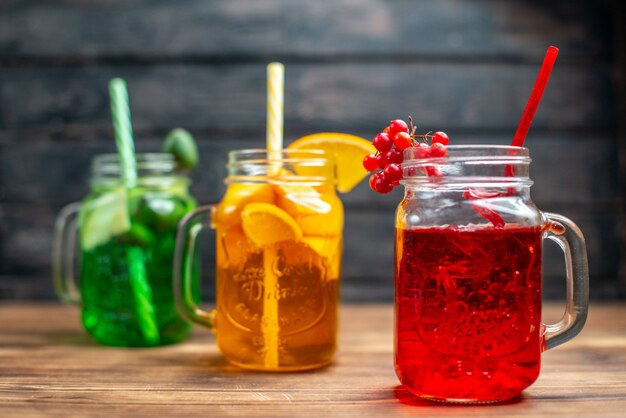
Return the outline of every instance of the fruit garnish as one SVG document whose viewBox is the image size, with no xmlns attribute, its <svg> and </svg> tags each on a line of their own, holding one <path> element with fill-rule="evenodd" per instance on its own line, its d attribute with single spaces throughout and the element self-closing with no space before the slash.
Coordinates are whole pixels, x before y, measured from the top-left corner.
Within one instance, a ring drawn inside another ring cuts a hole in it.
<svg viewBox="0 0 626 418">
<path fill-rule="evenodd" d="M 398 150 L 403 150 L 410 147 L 412 144 L 412 139 L 409 133 L 405 132 L 399 132 L 394 136 L 393 141 L 393 142 L 395 146 Z"/>
<path fill-rule="evenodd" d="M 192 135 L 187 131 L 181 128 L 176 128 L 169 132 L 166 137 L 163 147 L 163 152 L 169 153 L 173 154 L 179 167 L 185 169 L 193 169 L 198 163 L 199 157 L 196 143 Z"/>
<path fill-rule="evenodd" d="M 398 164 L 389 164 L 384 168 L 383 173 L 385 178 L 388 182 L 392 184 L 398 181 L 402 178 L 403 172 L 402 174 L 402 170 Z"/>
<path fill-rule="evenodd" d="M 88 251 L 98 246 L 106 243 L 113 237 L 121 235 L 131 230 L 131 224 L 127 206 L 127 194 L 125 188 L 120 188 L 115 190 L 105 193 L 98 197 L 83 204 L 79 216 L 81 246 L 84 250 Z"/>
<path fill-rule="evenodd" d="M 339 236 L 343 228 L 343 214 L 341 201 L 335 193 L 327 192 L 309 186 L 289 185 L 277 186 L 277 199 L 276 203 L 278 207 L 288 213 L 296 222 L 305 236 L 329 236 L 334 235 Z"/>
<path fill-rule="evenodd" d="M 377 152 L 366 155 L 362 161 L 362 166 L 369 172 L 373 172 L 370 177 L 369 184 L 371 189 L 379 193 L 384 194 L 391 192 L 403 177 L 403 172 L 401 167 L 404 157 L 403 151 L 411 147 L 416 148 L 416 155 L 420 158 L 438 158 L 447 156 L 447 146 L 450 140 L 445 132 L 438 131 L 433 134 L 429 132 L 422 135 L 415 134 L 416 128 L 413 124 L 412 118 L 409 116 L 409 124 L 400 119 L 392 120 L 386 128 L 375 136 L 372 142 Z M 443 175 L 440 169 L 435 166 L 428 166 L 423 169 L 426 175 L 433 177 L 439 177 Z"/>
<path fill-rule="evenodd" d="M 254 244 L 261 248 L 281 242 L 286 241 L 299 241 L 302 237 L 302 231 L 300 227 L 292 217 L 286 212 L 273 204 L 265 203 L 252 203 L 245 206 L 241 213 L 242 226 L 245 234 Z"/>
<path fill-rule="evenodd" d="M 369 154 L 364 157 L 363 162 L 363 167 L 369 172 L 377 170 L 379 168 L 377 160 L 375 154 Z"/>
<path fill-rule="evenodd" d="M 392 191 L 394 186 L 384 178 L 384 173 L 380 171 L 373 174 L 370 178 L 370 188 L 375 191 L 382 194 L 386 194 Z"/>
<path fill-rule="evenodd" d="M 430 157 L 431 152 L 431 148 L 428 144 L 424 143 L 419 143 L 414 146 L 418 149 L 416 153 L 419 158 L 426 158 Z"/>
<path fill-rule="evenodd" d="M 237 268 L 245 264 L 247 255 L 251 250 L 251 248 L 256 248 L 248 239 L 240 225 L 235 225 L 221 234 L 218 240 L 217 251 L 222 253 L 223 257 L 221 259 L 227 261 L 228 265 Z"/>
<path fill-rule="evenodd" d="M 386 160 L 391 164 L 401 164 L 403 161 L 403 152 L 395 148 L 393 148 L 387 152 L 386 156 Z"/>
<path fill-rule="evenodd" d="M 372 142 L 372 143 L 377 150 L 382 153 L 383 152 L 388 151 L 393 146 L 393 142 L 389 134 L 385 133 L 378 133 L 374 138 Z"/>
<path fill-rule="evenodd" d="M 367 175 L 367 171 L 363 169 L 363 154 L 372 154 L 377 151 L 370 142 L 363 138 L 354 135 L 343 133 L 325 132 L 305 136 L 298 139 L 288 146 L 287 149 L 300 149 L 304 150 L 321 149 L 334 156 L 337 167 L 337 190 L 342 193 L 346 193 L 350 191 Z"/>
<path fill-rule="evenodd" d="M 449 145 L 449 140 L 448 136 L 445 132 L 437 131 L 439 132 L 435 132 L 432 136 L 431 141 L 432 144 L 439 143 L 445 146 Z"/>
<path fill-rule="evenodd" d="M 331 211 L 331 205 L 321 199 L 321 195 L 314 187 L 303 185 L 280 185 L 276 187 L 277 205 L 294 217 L 301 214 L 310 215 L 323 214 Z"/>
<path fill-rule="evenodd" d="M 398 119 L 396 120 L 392 120 L 390 123 L 388 127 L 389 129 L 389 133 L 393 136 L 397 135 L 397 134 L 402 132 L 407 133 L 409 132 L 409 128 L 407 124 L 402 120 Z"/>
<path fill-rule="evenodd" d="M 430 157 L 435 158 L 443 157 L 447 155 L 447 150 L 444 144 L 440 143 L 433 143 L 430 148 Z"/>
<path fill-rule="evenodd" d="M 387 159 L 387 154 L 385 153 L 381 153 L 376 156 L 376 160 L 379 168 L 382 169 L 384 169 L 387 165 L 389 163 Z"/>
<path fill-rule="evenodd" d="M 241 184 L 233 183 L 228 186 L 226 192 L 219 205 L 215 213 L 215 223 L 225 230 L 240 223 L 242 208 L 251 203 L 263 203 L 274 204 L 276 199 L 273 186 L 266 184 Z"/>
</svg>

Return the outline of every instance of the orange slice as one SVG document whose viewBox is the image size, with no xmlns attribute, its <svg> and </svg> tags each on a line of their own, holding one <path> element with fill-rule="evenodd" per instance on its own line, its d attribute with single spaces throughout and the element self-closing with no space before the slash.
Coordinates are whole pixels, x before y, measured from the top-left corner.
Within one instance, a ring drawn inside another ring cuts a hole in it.
<svg viewBox="0 0 626 418">
<path fill-rule="evenodd" d="M 336 235 L 340 235 L 343 229 L 343 207 L 341 202 L 334 190 L 328 186 L 319 189 L 307 186 L 289 186 L 280 186 L 276 188 L 277 205 L 288 213 L 297 223 L 305 236 L 310 235 L 319 236 Z M 326 193 L 322 192 L 326 189 Z"/>
<path fill-rule="evenodd" d="M 247 204 L 260 202 L 265 203 L 274 203 L 274 195 L 273 186 L 266 184 L 230 184 L 227 188 L 226 193 L 218 205 L 215 217 L 216 224 L 220 230 L 224 231 L 235 225 L 238 225 L 241 221 L 240 215 L 242 210 Z"/>
<path fill-rule="evenodd" d="M 326 132 L 309 135 L 300 138 L 288 146 L 288 149 L 320 149 L 335 157 L 337 166 L 337 190 L 342 193 L 346 193 L 350 191 L 367 175 L 367 171 L 362 166 L 363 157 L 370 153 L 375 153 L 376 150 L 369 140 L 353 135 L 344 133 Z"/>
<path fill-rule="evenodd" d="M 237 225 L 221 233 L 220 237 L 217 241 L 217 251 L 220 267 L 229 267 L 239 269 L 244 265 L 249 254 L 260 250 L 255 247 L 245 234 L 241 226 Z"/>
<path fill-rule="evenodd" d="M 264 247 L 285 241 L 299 241 L 302 237 L 302 230 L 296 222 L 288 213 L 272 204 L 266 203 L 251 203 L 244 207 L 241 213 L 242 225 L 245 234 L 254 244 L 260 247 Z"/>
<path fill-rule="evenodd" d="M 329 213 L 332 209 L 329 203 L 325 202 L 322 198 L 320 192 L 313 187 L 301 185 L 284 185 L 276 187 L 277 205 L 294 217 L 301 215 L 312 215 Z"/>
</svg>

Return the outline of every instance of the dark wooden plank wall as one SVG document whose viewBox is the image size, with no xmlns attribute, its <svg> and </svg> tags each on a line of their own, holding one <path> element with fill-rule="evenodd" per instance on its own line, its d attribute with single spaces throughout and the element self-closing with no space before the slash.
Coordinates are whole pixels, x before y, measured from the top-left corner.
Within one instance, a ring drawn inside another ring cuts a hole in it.
<svg viewBox="0 0 626 418">
<path fill-rule="evenodd" d="M 0 298 L 52 298 L 49 271 L 52 224 L 61 207 L 86 195 L 89 161 L 95 154 L 114 150 L 105 83 L 115 75 L 128 80 L 134 123 L 139 150 L 156 150 L 168 129 L 179 126 L 190 129 L 200 142 L 202 167 L 193 174 L 193 193 L 202 203 L 218 200 L 223 192 L 224 161 L 227 150 L 263 145 L 265 107 L 265 63 L 275 59 L 287 63 L 285 136 L 289 141 L 309 132 L 336 130 L 372 137 L 390 118 L 413 116 L 425 130 L 446 130 L 456 143 L 508 143 L 524 107 L 547 44 L 559 45 L 561 53 L 528 139 L 533 159 L 533 197 L 541 209 L 563 213 L 581 225 L 588 241 L 594 298 L 624 297 L 624 281 L 617 280 L 623 245 L 624 169 L 619 167 L 618 154 L 624 154 L 623 101 L 624 41 L 616 14 L 624 9 L 618 2 L 598 1 L 374 0 L 319 2 L 283 0 L 87 1 L 4 0 L 0 5 Z M 343 297 L 352 300 L 390 299 L 392 292 L 393 211 L 402 194 L 398 191 L 384 197 L 373 195 L 364 184 L 345 197 L 346 215 Z M 557 249 L 546 245 L 545 290 L 548 297 L 563 296 L 562 261 Z"/>
</svg>

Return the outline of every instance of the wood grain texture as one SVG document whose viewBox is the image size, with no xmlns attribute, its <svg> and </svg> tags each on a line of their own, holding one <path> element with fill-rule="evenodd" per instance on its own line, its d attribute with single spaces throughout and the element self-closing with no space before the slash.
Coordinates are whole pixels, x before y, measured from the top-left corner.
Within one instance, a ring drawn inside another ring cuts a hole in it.
<svg viewBox="0 0 626 418">
<path fill-rule="evenodd" d="M 626 307 L 619 305 L 592 305 L 588 322 L 581 334 L 569 343 L 543 354 L 541 374 L 537 382 L 524 392 L 522 397 L 506 404 L 483 406 L 447 406 L 418 400 L 401 387 L 393 371 L 392 305 L 343 305 L 341 313 L 340 346 L 335 363 L 328 368 L 308 373 L 275 374 L 243 372 L 228 364 L 218 353 L 214 339 L 207 330 L 198 330 L 190 340 L 181 344 L 153 349 L 119 349 L 96 346 L 82 331 L 75 308 L 52 305 L 2 304 L 0 311 L 0 403 L 4 416 L 36 417 L 77 416 L 120 416 L 301 417 L 453 416 L 510 417 L 622 417 L 626 402 Z M 551 322 L 559 319 L 563 306 L 551 304 L 544 308 L 544 320 Z"/>
<path fill-rule="evenodd" d="M 515 130 L 537 75 L 537 64 L 440 64 L 427 62 L 398 64 L 381 61 L 373 63 L 341 63 L 293 64 L 286 69 L 285 92 L 285 125 L 287 130 L 322 129 L 327 131 L 376 130 L 388 120 L 410 113 L 426 130 L 444 127 L 449 131 L 473 129 L 490 130 Z M 265 123 L 265 63 L 258 64 L 204 65 L 107 66 L 91 68 L 70 67 L 56 68 L 0 68 L 0 106 L 3 110 L 0 129 L 79 124 L 110 125 L 110 115 L 106 86 L 109 79 L 118 75 L 128 81 L 134 128 L 140 131 L 148 129 L 169 129 L 180 125 L 188 129 L 208 129 L 245 134 L 251 131 L 261 133 Z M 609 70 L 600 66 L 569 66 L 558 64 L 533 123 L 533 129 L 556 129 L 608 131 L 614 128 L 612 86 Z"/>
<path fill-rule="evenodd" d="M 437 2 L 404 0 L 390 2 L 379 0 L 316 2 L 281 0 L 219 0 L 215 1 L 187 0 L 174 3 L 166 1 L 62 1 L 58 2 L 5 0 L 0 7 L 0 53 L 14 56 L 81 56 L 87 58 L 106 56 L 123 56 L 128 58 L 181 56 L 238 57 L 257 57 L 264 60 L 283 55 L 289 58 L 330 56 L 335 57 L 341 54 L 370 56 L 374 53 L 466 57 L 524 57 L 545 50 L 546 39 L 562 47 L 567 56 L 569 50 L 591 54 L 606 53 L 609 29 L 598 23 L 609 14 L 608 7 L 601 2 L 584 2 L 554 1 L 547 5 L 536 2 L 507 2 L 446 0 Z"/>
<path fill-rule="evenodd" d="M 612 19 L 612 23 L 615 28 L 614 43 L 621 47 L 616 49 L 615 55 L 616 55 L 614 67 L 615 73 L 615 81 L 617 101 L 617 114 L 620 115 L 618 123 L 618 149 L 620 166 L 619 171 L 619 190 L 626 191 L 626 116 L 626 74 L 626 48 L 623 47 L 626 43 L 626 4 L 622 2 L 615 3 Z M 622 242 L 626 242 L 626 199 L 622 198 L 620 201 L 620 221 Z M 626 245 L 622 245 L 621 250 L 621 261 L 619 271 L 620 272 L 619 279 L 626 288 Z"/>
<path fill-rule="evenodd" d="M 544 210 L 560 210 L 565 206 L 574 206 L 580 210 L 613 210 L 618 194 L 618 162 L 614 157 L 617 152 L 617 145 L 612 137 L 593 135 L 541 134 L 531 133 L 527 145 L 531 150 L 531 176 L 535 183 L 531 188 L 534 201 Z M 114 141 L 67 140 L 63 141 L 51 141 L 40 134 L 31 138 L 15 141 L 0 139 L 0 192 L 5 203 L 21 203 L 61 205 L 84 198 L 89 191 L 90 162 L 96 154 L 115 152 Z M 223 181 L 227 174 L 225 166 L 228 152 L 233 149 L 256 148 L 262 141 L 258 138 L 245 138 L 209 135 L 204 131 L 193 131 L 199 144 L 200 167 L 191 173 L 192 184 L 191 191 L 198 200 L 205 203 L 218 201 L 226 190 Z M 353 208 L 378 208 L 392 212 L 401 198 L 401 188 L 389 196 L 373 195 L 364 182 L 352 192 L 341 196 L 345 206 Z M 454 144 L 507 144 L 511 138 L 504 135 L 454 135 Z M 139 136 L 136 141 L 138 151 L 145 152 L 162 149 L 163 140 L 151 134 L 147 136 Z M 372 131 L 358 130 L 353 132 L 368 138 L 373 136 Z M 286 143 L 291 142 L 296 136 L 287 136 Z M 96 135 L 87 133 L 88 137 Z"/>
<path fill-rule="evenodd" d="M 0 298 L 52 298 L 49 282 L 49 257 L 53 217 L 62 206 L 86 195 L 89 161 L 94 154 L 114 150 L 106 85 L 111 76 L 123 76 L 129 83 L 134 126 L 140 150 L 157 150 L 167 130 L 180 126 L 191 130 L 200 142 L 202 168 L 193 173 L 192 193 L 202 202 L 216 201 L 223 194 L 224 163 L 228 149 L 260 146 L 265 131 L 265 63 L 273 59 L 287 62 L 285 134 L 289 140 L 314 131 L 345 131 L 371 138 L 388 119 L 413 115 L 423 130 L 446 130 L 456 143 L 508 143 L 522 112 L 547 45 L 555 44 L 562 50 L 526 143 L 532 150 L 533 199 L 542 210 L 564 213 L 582 226 L 589 246 L 594 297 L 626 297 L 624 175 L 624 119 L 624 52 L 623 7 L 618 1 L 452 0 L 338 0 L 330 2 L 279 0 L 195 0 L 33 1 L 7 0 L 0 2 Z M 373 195 L 364 184 L 343 198 L 347 210 L 344 294 L 350 300 L 390 299 L 392 211 L 401 197 L 400 190 L 384 197 Z M 547 246 L 546 295 L 561 296 L 561 255 Z"/>
</svg>

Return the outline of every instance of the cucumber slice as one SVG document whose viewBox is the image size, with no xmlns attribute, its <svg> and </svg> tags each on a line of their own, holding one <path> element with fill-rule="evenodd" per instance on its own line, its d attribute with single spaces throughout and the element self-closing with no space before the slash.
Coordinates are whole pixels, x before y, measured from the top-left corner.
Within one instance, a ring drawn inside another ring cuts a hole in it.
<svg viewBox="0 0 626 418">
<path fill-rule="evenodd" d="M 123 234 L 130 230 L 131 226 L 127 206 L 125 189 L 121 188 L 105 193 L 98 197 L 83 204 L 79 217 L 81 245 L 84 250 L 90 250 L 98 246 L 106 243 L 113 237 Z"/>
</svg>

